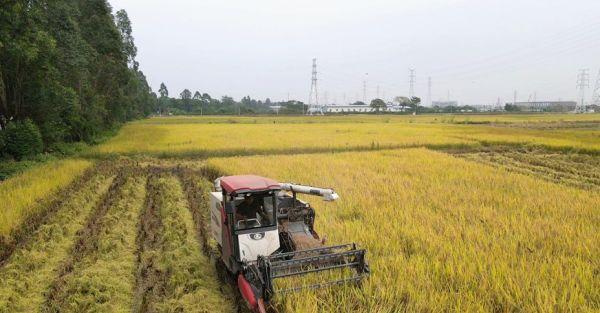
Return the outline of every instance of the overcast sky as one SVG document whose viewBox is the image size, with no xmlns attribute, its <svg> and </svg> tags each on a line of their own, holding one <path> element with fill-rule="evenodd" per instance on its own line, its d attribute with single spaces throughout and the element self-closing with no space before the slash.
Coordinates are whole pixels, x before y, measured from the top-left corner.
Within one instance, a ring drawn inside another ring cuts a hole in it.
<svg viewBox="0 0 600 313">
<path fill-rule="evenodd" d="M 379 96 L 388 99 L 398 95 L 407 95 L 409 88 L 408 68 L 416 69 L 415 93 L 425 102 L 427 98 L 427 78 L 432 77 L 432 100 L 451 98 L 465 104 L 493 104 L 500 97 L 503 102 L 513 101 L 513 90 L 518 90 L 518 101 L 525 101 L 536 96 L 537 100 L 577 99 L 576 80 L 579 68 L 590 68 L 590 87 L 587 93 L 590 98 L 600 66 L 600 0 L 397 0 L 393 1 L 311 0 L 201 0 L 109 0 L 114 10 L 125 9 L 131 18 L 138 51 L 138 60 L 154 91 L 164 81 L 173 97 L 186 88 L 219 97 L 226 94 L 238 99 L 246 95 L 261 99 L 284 100 L 290 98 L 306 101 L 309 95 L 312 57 L 317 58 L 320 100 L 347 102 L 362 99 L 363 80 L 367 80 L 367 98 L 375 97 L 379 85 Z"/>
</svg>

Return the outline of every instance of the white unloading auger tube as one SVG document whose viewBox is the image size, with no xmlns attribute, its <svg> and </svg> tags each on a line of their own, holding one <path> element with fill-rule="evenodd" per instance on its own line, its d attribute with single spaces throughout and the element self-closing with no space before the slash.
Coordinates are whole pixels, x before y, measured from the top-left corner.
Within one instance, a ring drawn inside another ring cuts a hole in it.
<svg viewBox="0 0 600 313">
<path fill-rule="evenodd" d="M 295 192 L 297 193 L 314 195 L 318 196 L 322 196 L 324 201 L 334 201 L 339 199 L 339 195 L 332 189 L 321 188 L 309 186 L 293 184 L 294 183 L 280 183 L 281 189 L 287 191 Z"/>
</svg>

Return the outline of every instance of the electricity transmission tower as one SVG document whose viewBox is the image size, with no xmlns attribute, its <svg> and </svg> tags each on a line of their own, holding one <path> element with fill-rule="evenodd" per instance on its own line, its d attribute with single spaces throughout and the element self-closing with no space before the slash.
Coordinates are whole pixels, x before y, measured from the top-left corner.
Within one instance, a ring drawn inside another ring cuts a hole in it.
<svg viewBox="0 0 600 313">
<path fill-rule="evenodd" d="M 600 70 L 599 70 L 595 85 L 594 91 L 593 92 L 593 96 L 591 104 L 595 105 L 600 106 Z"/>
<path fill-rule="evenodd" d="M 415 74 L 415 69 L 409 69 L 409 84 L 410 82 L 409 89 L 409 98 L 415 97 L 414 96 L 414 92 Z"/>
<path fill-rule="evenodd" d="M 318 101 L 317 74 L 317 65 L 316 63 L 317 59 L 313 57 L 312 64 L 312 70 L 311 87 L 309 96 L 308 107 L 307 111 L 305 112 L 307 115 L 311 115 L 314 113 L 323 115 L 323 111 L 321 106 L 319 106 Z"/>
<path fill-rule="evenodd" d="M 576 111 L 583 111 L 584 109 L 585 93 L 585 89 L 589 87 L 589 69 L 581 69 L 578 75 L 577 80 L 577 88 L 579 89 L 580 93 L 580 97 L 581 101 L 579 107 L 576 108 Z"/>
</svg>

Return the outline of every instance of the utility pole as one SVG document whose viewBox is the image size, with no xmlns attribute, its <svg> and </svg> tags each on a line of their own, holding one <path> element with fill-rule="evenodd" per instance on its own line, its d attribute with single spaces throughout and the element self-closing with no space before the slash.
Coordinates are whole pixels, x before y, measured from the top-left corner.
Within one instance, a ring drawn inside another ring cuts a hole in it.
<svg viewBox="0 0 600 313">
<path fill-rule="evenodd" d="M 599 70 L 595 85 L 591 104 L 595 105 L 600 106 L 600 70 Z"/>
<path fill-rule="evenodd" d="M 315 111 L 318 113 L 323 114 L 323 110 L 319 105 L 318 97 L 317 78 L 317 62 L 316 64 L 317 59 L 313 57 L 312 64 L 312 68 L 311 87 L 309 95 L 308 110 L 304 113 L 311 116 Z"/>
<path fill-rule="evenodd" d="M 514 90 L 513 99 L 513 105 L 516 105 L 517 99 L 517 90 Z"/>
<path fill-rule="evenodd" d="M 431 77 L 428 77 L 428 88 L 427 101 L 427 105 L 430 107 L 432 107 L 432 97 L 431 93 L 432 85 Z"/>
<path fill-rule="evenodd" d="M 378 100 L 380 97 L 380 87 L 381 86 L 377 85 L 377 90 L 376 88 L 377 92 L 376 90 L 377 96 Z"/>
<path fill-rule="evenodd" d="M 415 74 L 415 69 L 411 69 L 413 68 L 409 69 L 409 98 L 411 98 L 415 96 L 414 92 Z"/>
<path fill-rule="evenodd" d="M 575 109 L 577 110 L 575 111 L 582 111 L 584 110 L 585 102 L 585 89 L 590 86 L 589 85 L 589 69 L 580 69 L 577 79 L 577 88 L 579 89 L 580 93 L 580 97 L 581 101 L 579 107 Z"/>
</svg>

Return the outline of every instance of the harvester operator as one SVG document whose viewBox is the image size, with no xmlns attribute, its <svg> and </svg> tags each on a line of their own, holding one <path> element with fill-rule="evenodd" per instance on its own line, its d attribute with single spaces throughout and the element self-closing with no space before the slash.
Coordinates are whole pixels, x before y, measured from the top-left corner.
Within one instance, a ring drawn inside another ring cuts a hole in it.
<svg viewBox="0 0 600 313">
<path fill-rule="evenodd" d="M 247 195 L 241 203 L 237 207 L 236 214 L 237 220 L 250 219 L 254 219 L 261 208 L 259 201 L 256 201 L 253 196 Z"/>
</svg>

